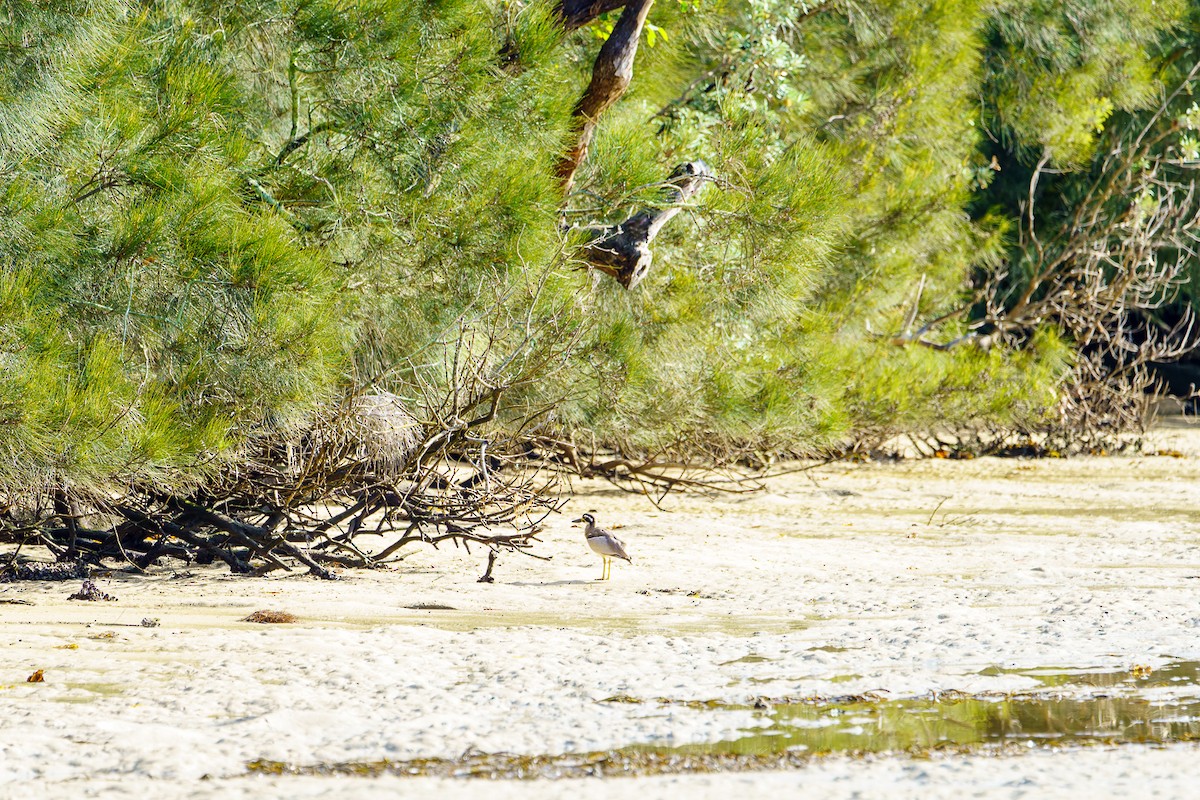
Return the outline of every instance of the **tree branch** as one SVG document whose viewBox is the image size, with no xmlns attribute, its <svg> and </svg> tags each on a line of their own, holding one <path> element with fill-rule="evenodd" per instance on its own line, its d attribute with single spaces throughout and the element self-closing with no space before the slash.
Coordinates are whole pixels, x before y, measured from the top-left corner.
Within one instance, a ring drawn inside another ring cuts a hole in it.
<svg viewBox="0 0 1200 800">
<path fill-rule="evenodd" d="M 654 0 L 631 0 L 624 4 L 624 10 L 596 58 L 590 83 L 574 110 L 574 131 L 577 137 L 575 143 L 558 164 L 556 171 L 564 187 L 564 194 L 569 193 L 577 170 L 585 158 L 600 115 L 617 101 L 625 92 L 632 78 L 634 62 L 642 29 Z M 604 6 L 619 7 L 615 2 L 607 3 L 602 0 L 589 4 L 564 2 L 564 24 L 570 24 L 565 13 L 570 6 L 586 6 L 590 9 Z"/>
<path fill-rule="evenodd" d="M 647 273 L 652 261 L 651 243 L 664 225 L 680 211 L 683 203 L 695 196 L 713 177 L 703 160 L 682 164 L 673 171 L 666 185 L 664 207 L 644 208 L 620 224 L 596 228 L 596 235 L 580 249 L 579 255 L 590 267 L 611 276 L 627 289 L 634 289 Z"/>
<path fill-rule="evenodd" d="M 565 29 L 569 32 L 573 31 L 590 23 L 605 13 L 627 5 L 628 0 L 562 0 L 558 12 Z"/>
</svg>

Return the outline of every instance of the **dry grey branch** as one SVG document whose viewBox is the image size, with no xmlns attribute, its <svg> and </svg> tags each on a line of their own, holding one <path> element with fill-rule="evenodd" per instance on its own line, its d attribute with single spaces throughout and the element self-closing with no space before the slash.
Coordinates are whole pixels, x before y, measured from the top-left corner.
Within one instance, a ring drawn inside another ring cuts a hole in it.
<svg viewBox="0 0 1200 800">
<path fill-rule="evenodd" d="M 613 277 L 626 289 L 633 290 L 649 271 L 653 256 L 650 245 L 666 223 L 670 220 L 714 178 L 704 161 L 683 163 L 673 171 L 663 186 L 662 205 L 641 209 L 624 221 L 614 225 L 592 227 L 593 236 L 577 253 L 590 267 Z"/>
<path fill-rule="evenodd" d="M 261 433 L 230 467 L 199 489 L 182 493 L 153 486 L 133 486 L 119 498 L 61 491 L 20 519 L 11 510 L 0 515 L 0 524 L 9 540 L 44 544 L 63 560 L 75 553 L 93 564 L 107 558 L 125 561 L 142 570 L 165 558 L 202 563 L 221 560 L 234 572 L 250 574 L 301 568 L 318 577 L 333 578 L 336 567 L 370 567 L 402 559 L 410 545 L 448 545 L 534 554 L 539 523 L 558 506 L 557 473 L 530 456 L 527 432 L 543 408 L 521 400 L 532 386 L 563 368 L 583 332 L 569 327 L 560 307 L 536 317 L 523 302 L 509 305 L 502 296 L 472 318 L 462 318 L 426 352 L 423 365 L 406 364 L 404 379 L 394 384 L 411 389 L 409 397 L 377 389 L 360 389 L 323 408 L 302 431 Z M 2 572 L 11 579 L 26 576 L 11 565 Z"/>
</svg>

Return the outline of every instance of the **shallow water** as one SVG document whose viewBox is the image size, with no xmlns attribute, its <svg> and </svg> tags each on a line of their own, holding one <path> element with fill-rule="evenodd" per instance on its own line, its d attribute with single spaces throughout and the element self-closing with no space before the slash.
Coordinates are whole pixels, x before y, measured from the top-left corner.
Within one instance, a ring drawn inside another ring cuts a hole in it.
<svg viewBox="0 0 1200 800">
<path fill-rule="evenodd" d="M 982 670 L 979 674 L 989 676 L 1010 674 L 1026 676 L 1036 679 L 1045 687 L 1084 687 L 1117 688 L 1134 691 L 1152 688 L 1169 687 L 1179 689 L 1189 686 L 1200 692 L 1200 661 L 1176 661 L 1154 669 L 1146 667 L 1115 671 L 1098 668 L 1078 668 L 1048 667 L 1032 669 L 1007 669 L 992 667 Z"/>
<path fill-rule="evenodd" d="M 1068 745 L 1094 741 L 1156 743 L 1200 740 L 1200 662 L 1181 660 L 1156 669 L 1144 666 L 1118 671 L 1091 668 L 985 669 L 984 675 L 1016 674 L 1031 677 L 1056 693 L 1042 692 L 1011 696 L 951 694 L 920 699 L 888 700 L 875 697 L 853 698 L 832 702 L 759 702 L 759 707 L 713 706 L 717 711 L 754 711 L 757 726 L 743 729 L 744 735 L 726 740 L 664 748 L 657 745 L 633 746 L 634 750 L 703 754 L 768 754 L 789 751 L 866 753 L 892 751 L 918 751 L 947 746 L 1009 745 L 1015 743 Z M 1158 697 L 1146 697 L 1149 689 Z"/>
<path fill-rule="evenodd" d="M 498 610 L 482 612 L 449 610 L 410 611 L 406 616 L 376 617 L 359 617 L 343 616 L 336 619 L 317 617 L 305 618 L 323 622 L 337 622 L 364 628 L 373 628 L 395 625 L 425 626 L 451 632 L 470 632 L 491 628 L 530 628 L 575 629 L 607 635 L 641 635 L 666 632 L 675 635 L 695 635 L 715 633 L 733 637 L 748 637 L 769 634 L 785 634 L 804 630 L 810 626 L 812 620 L 784 615 L 748 615 L 685 613 L 667 613 L 654 616 L 638 615 L 586 615 L 574 613 Z"/>
<path fill-rule="evenodd" d="M 752 707 L 712 701 L 646 701 L 618 695 L 603 702 L 637 706 L 684 706 L 705 713 L 752 716 L 742 735 L 718 741 L 671 745 L 643 742 L 604 752 L 521 755 L 469 752 L 458 758 L 306 765 L 259 761 L 247 765 L 255 773 L 436 775 L 493 778 L 567 778 L 600 775 L 759 770 L 799 767 L 815 756 L 838 753 L 855 756 L 877 753 L 920 755 L 944 749 L 956 752 L 1011 752 L 1014 748 L 1077 747 L 1093 744 L 1160 744 L 1200 741 L 1200 662 L 1179 661 L 1158 669 L 1141 666 L 1129 671 L 1109 671 L 1092 668 L 988 669 L 985 675 L 1018 674 L 1038 679 L 1049 691 L 1022 695 L 947 695 L 898 700 L 865 697 L 774 703 L 762 699 Z"/>
<path fill-rule="evenodd" d="M 798 704 L 777 706 L 764 715 L 763 726 L 735 739 L 709 743 L 690 744 L 665 750 L 689 754 L 769 754 L 787 751 L 868 753 L 896 751 L 916 752 L 948 746 L 1029 744 L 1074 744 L 1096 741 L 1110 742 L 1166 743 L 1200 739 L 1200 701 L 1153 702 L 1137 697 L 1093 697 L 1078 699 L 1027 697 L 1007 699 L 957 696 L 929 700 L 873 701 L 823 705 Z M 633 750 L 664 750 L 656 746 L 634 746 Z"/>
<path fill-rule="evenodd" d="M 126 687 L 119 683 L 95 681 L 97 682 L 69 682 L 64 685 L 65 689 L 63 693 L 51 698 L 52 702 L 72 704 L 84 704 L 91 703 L 100 698 L 119 696 L 125 692 Z"/>
</svg>

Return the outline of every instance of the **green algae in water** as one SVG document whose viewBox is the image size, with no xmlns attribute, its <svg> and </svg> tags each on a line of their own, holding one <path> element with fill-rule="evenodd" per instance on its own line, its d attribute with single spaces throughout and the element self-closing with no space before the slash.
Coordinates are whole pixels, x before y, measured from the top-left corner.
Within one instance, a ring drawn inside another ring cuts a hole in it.
<svg viewBox="0 0 1200 800">
<path fill-rule="evenodd" d="M 637 744 L 609 751 L 544 755 L 470 752 L 457 759 L 422 759 L 296 766 L 271 760 L 247 763 L 250 773 L 275 774 L 374 776 L 381 774 L 496 779 L 554 779 L 802 769 L 816 758 L 836 754 L 859 757 L 880 753 L 924 758 L 934 753 L 985 754 L 1019 753 L 1034 748 L 1200 741 L 1200 702 L 1155 704 L 1136 698 L 1049 699 L 1032 697 L 1008 699 L 957 697 L 949 699 L 776 706 L 764 715 L 764 726 L 730 740 L 672 746 Z M 715 714 L 748 709 L 706 704 Z"/>
<path fill-rule="evenodd" d="M 978 673 L 985 676 L 1018 675 L 1032 678 L 1048 688 L 1082 687 L 1109 688 L 1135 692 L 1149 688 L 1180 688 L 1190 686 L 1200 686 L 1200 661 L 1178 661 L 1156 668 L 1136 666 L 1128 670 L 1116 670 L 1093 667 L 1080 668 L 1048 667 L 1032 669 L 1024 668 L 1003 668 L 996 666 L 986 668 Z"/>
<path fill-rule="evenodd" d="M 729 753 L 761 755 L 785 751 L 867 753 L 902 751 L 917 752 L 948 747 L 982 748 L 1013 744 L 1051 744 L 1063 746 L 1084 743 L 1161 743 L 1200 740 L 1200 701 L 1155 703 L 1136 697 L 1048 698 L 1034 696 L 1006 698 L 957 696 L 943 699 L 858 702 L 833 705 L 790 704 L 772 707 L 759 729 L 745 731 L 745 735 L 724 741 L 683 745 L 672 750 L 690 754 Z"/>
<path fill-rule="evenodd" d="M 67 682 L 65 686 L 67 693 L 49 699 L 53 702 L 72 704 L 84 704 L 94 702 L 101 699 L 115 697 L 124 694 L 126 687 L 122 684 L 106 682 Z"/>
<path fill-rule="evenodd" d="M 739 736 L 725 740 L 672 746 L 645 742 L 609 751 L 539 755 L 469 752 L 456 759 L 424 759 L 308 765 L 256 760 L 246 766 L 251 773 L 367 776 L 383 774 L 501 779 L 546 779 L 791 769 L 803 768 L 815 757 L 832 754 L 859 756 L 878 753 L 919 757 L 936 752 L 965 753 L 1006 753 L 1041 747 L 1081 747 L 1090 745 L 1149 744 L 1200 741 L 1200 701 L 1193 695 L 1186 699 L 1157 702 L 1133 694 L 1067 697 L 1034 695 L 1004 696 L 945 695 L 925 699 L 881 700 L 873 696 L 826 701 L 763 702 L 756 706 L 730 705 L 716 701 L 644 700 L 628 696 L 610 697 L 607 702 L 643 705 L 683 706 L 708 713 L 750 715 L 752 722 Z M 1200 663 L 1182 662 L 1151 672 L 1106 672 L 1095 670 L 1012 670 L 1045 677 L 1047 685 L 1112 686 L 1133 692 L 1140 688 L 1194 688 Z"/>
<path fill-rule="evenodd" d="M 1094 688 L 1105 692 L 1081 697 L 1048 696 L 1041 694 L 1009 696 L 968 696 L 953 694 L 936 698 L 887 701 L 874 697 L 848 698 L 834 702 L 780 702 L 761 715 L 761 727 L 729 741 L 684 745 L 679 751 L 691 753 L 768 753 L 786 751 L 877 753 L 891 751 L 918 751 L 949 746 L 982 747 L 1013 744 L 1051 744 L 1063 746 L 1085 743 L 1163 743 L 1200 740 L 1200 700 L 1195 696 L 1200 684 L 1200 662 L 1178 661 L 1153 670 L 1146 667 L 1122 670 L 1052 668 L 1003 670 L 994 668 L 987 674 L 1019 674 L 1037 679 L 1046 689 Z M 1189 692 L 1186 698 L 1153 702 L 1138 694 L 1150 689 L 1172 689 Z"/>
<path fill-rule="evenodd" d="M 770 658 L 751 653 L 743 656 L 739 658 L 719 663 L 718 666 L 727 666 L 742 663 L 762 663 L 776 660 Z"/>
</svg>

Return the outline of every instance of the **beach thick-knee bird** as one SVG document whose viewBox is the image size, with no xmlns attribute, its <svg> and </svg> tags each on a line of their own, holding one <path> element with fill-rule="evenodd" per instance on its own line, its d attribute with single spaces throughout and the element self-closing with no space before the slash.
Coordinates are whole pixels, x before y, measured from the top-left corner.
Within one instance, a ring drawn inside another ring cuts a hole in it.
<svg viewBox="0 0 1200 800">
<path fill-rule="evenodd" d="M 603 563 L 601 580 L 610 579 L 612 558 L 619 558 L 631 563 L 631 559 L 626 552 L 623 541 L 611 533 L 596 526 L 594 516 L 586 513 L 572 522 L 586 522 L 585 534 L 586 540 L 591 549 L 602 557 Z"/>
</svg>

